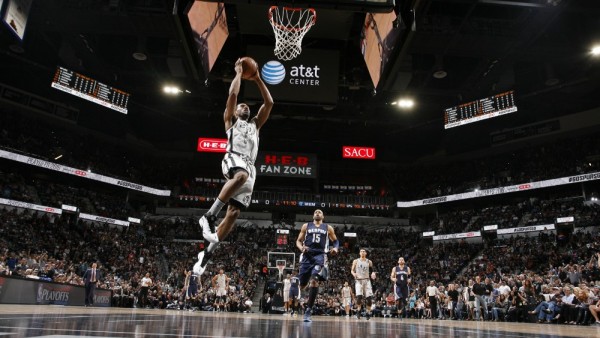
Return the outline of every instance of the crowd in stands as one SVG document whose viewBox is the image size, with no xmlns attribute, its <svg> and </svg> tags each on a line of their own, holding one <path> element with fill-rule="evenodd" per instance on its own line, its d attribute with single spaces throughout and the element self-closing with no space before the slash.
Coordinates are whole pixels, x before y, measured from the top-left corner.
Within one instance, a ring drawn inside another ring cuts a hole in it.
<svg viewBox="0 0 600 338">
<path fill-rule="evenodd" d="M 362 203 L 366 200 L 376 204 L 380 201 L 392 204 L 398 200 L 413 200 L 536 181 L 600 171 L 600 138 L 597 132 L 585 135 L 536 144 L 530 143 L 515 149 L 499 148 L 479 154 L 469 154 L 468 158 L 423 164 L 399 165 L 387 165 L 384 176 L 382 170 L 361 173 L 363 177 L 375 177 L 380 181 L 389 183 L 388 187 L 381 186 L 364 195 L 351 192 L 337 192 L 333 194 L 320 188 L 306 192 L 318 199 L 334 203 Z M 71 131 L 64 128 L 36 123 L 22 115 L 7 113 L 1 116 L 0 145 L 3 149 L 55 161 L 52 157 L 59 153 L 64 155 L 56 162 L 85 170 L 89 169 L 95 172 L 158 188 L 171 189 L 175 195 L 198 195 L 215 196 L 222 183 L 195 182 L 198 176 L 221 178 L 218 169 L 218 164 L 211 166 L 204 162 L 188 158 L 166 158 L 153 154 L 151 150 L 117 145 L 117 140 Z M 321 180 L 344 180 L 343 172 L 333 176 L 321 172 Z M 261 184 L 269 188 L 268 178 L 263 178 Z M 299 187 L 295 190 L 305 193 L 305 187 Z M 356 184 L 349 179 L 348 185 Z M 201 167 L 203 175 L 198 174 Z"/>
<path fill-rule="evenodd" d="M 541 321 L 565 323 L 591 323 L 593 314 L 579 309 L 593 310 L 599 296 L 600 272 L 597 254 L 600 250 L 600 235 L 578 231 L 568 238 L 561 239 L 552 234 L 542 233 L 537 237 L 512 237 L 479 244 L 452 242 L 433 245 L 420 239 L 418 233 L 391 228 L 368 231 L 358 228 L 358 242 L 351 243 L 344 238 L 340 255 L 330 260 L 331 279 L 322 284 L 315 314 L 342 315 L 340 289 L 344 282 L 351 282 L 350 267 L 353 259 L 357 258 L 358 247 L 366 247 L 378 278 L 374 282 L 375 297 L 373 309 L 374 315 L 422 318 L 534 321 L 542 314 L 536 307 L 543 302 L 549 302 L 572 291 L 579 295 L 580 301 L 572 306 L 552 304 L 552 317 L 546 304 Z M 29 211 L 3 208 L 0 214 L 2 224 L 0 242 L 2 253 L 0 270 L 15 277 L 36 278 L 81 285 L 81 276 L 91 261 L 99 261 L 106 274 L 102 287 L 113 289 L 113 306 L 141 306 L 136 302 L 141 278 L 147 272 L 156 279 L 149 293 L 148 307 L 208 310 L 248 311 L 247 302 L 256 294 L 258 282 L 267 276 L 263 273 L 268 251 L 277 250 L 273 229 L 236 228 L 230 241 L 222 244 L 201 280 L 200 292 L 194 297 L 185 297 L 184 281 L 199 249 L 199 242 L 177 241 L 177 232 L 165 232 L 165 228 L 190 227 L 188 222 L 155 222 L 123 228 L 93 225 Z M 405 257 L 412 270 L 412 293 L 406 309 L 399 310 L 386 299 L 393 288 L 388 276 L 399 256 Z M 225 270 L 231 281 L 230 295 L 224 304 L 215 304 L 215 290 L 208 286 L 208 280 L 221 269 Z M 426 288 L 432 281 L 436 287 L 436 305 L 426 294 Z M 293 242 L 298 230 L 291 230 L 289 246 L 284 251 L 296 252 Z M 476 288 L 478 276 L 489 290 L 484 292 Z M 342 239 L 347 228 L 340 227 L 335 230 Z M 519 289 L 527 288 L 530 282 L 532 290 L 526 292 Z M 476 296 L 484 296 L 480 302 L 475 303 Z"/>
<path fill-rule="evenodd" d="M 600 134 L 596 132 L 591 134 L 573 138 L 561 139 L 541 144 L 528 143 L 524 146 L 511 151 L 503 149 L 493 150 L 488 149 L 478 156 L 472 155 L 467 158 L 451 161 L 447 159 L 442 163 L 412 164 L 408 166 L 397 166 L 386 172 L 393 184 L 397 199 L 402 201 L 420 199 L 455 194 L 504 186 L 519 184 L 600 171 Z"/>
<path fill-rule="evenodd" d="M 521 200 L 513 204 L 495 205 L 479 208 L 465 207 L 440 213 L 438 217 L 433 219 L 426 228 L 440 234 L 460 233 L 480 230 L 486 225 L 497 225 L 501 229 L 538 225 L 554 224 L 558 218 L 573 216 L 575 225 L 581 227 L 600 224 L 600 205 L 593 203 L 586 203 L 581 196 L 571 198 L 555 199 L 530 198 Z"/>
<path fill-rule="evenodd" d="M 391 227 L 371 229 L 356 226 L 357 242 L 342 236 L 349 226 L 339 226 L 336 233 L 343 243 L 340 255 L 330 261 L 330 279 L 322 284 L 315 314 L 342 315 L 340 290 L 345 281 L 351 283 L 350 267 L 360 248 L 367 248 L 378 278 L 374 282 L 375 300 L 373 310 L 375 315 L 434 319 L 532 321 L 572 324 L 598 323 L 597 313 L 600 293 L 600 235 L 583 231 L 564 236 L 542 231 L 537 237 L 514 237 L 471 243 L 462 241 L 431 244 L 421 238 L 420 231 Z M 239 311 L 249 311 L 248 302 L 260 294 L 259 286 L 266 277 L 267 251 L 298 252 L 294 241 L 299 232 L 292 227 L 288 247 L 277 247 L 273 228 L 238 227 L 215 253 L 202 280 L 198 295 L 189 298 L 183 285 L 201 245 L 196 219 L 155 216 L 125 228 L 85 222 L 66 215 L 59 216 L 0 206 L 0 273 L 15 278 L 32 278 L 83 286 L 82 274 L 92 262 L 98 262 L 106 274 L 101 287 L 113 290 L 113 306 Z M 444 195 L 598 171 L 600 138 L 595 134 L 486 155 L 479 158 L 445 164 L 399 167 L 387 172 L 396 190 L 395 200 L 408 200 Z M 221 184 L 199 184 L 194 179 L 194 168 L 182 160 L 162 161 L 93 137 L 36 124 L 22 116 L 3 114 L 1 118 L 0 143 L 3 149 L 50 160 L 48 148 L 65 154 L 60 163 L 159 188 L 175 188 L 182 193 L 200 193 L 216 195 Z M 599 205 L 586 203 L 582 198 L 532 198 L 517 202 L 483 207 L 463 207 L 443 213 L 425 225 L 440 234 L 474 231 L 489 223 L 502 228 L 554 223 L 557 217 L 574 216 L 579 227 L 600 225 Z M 126 200 L 123 194 L 114 194 L 52 182 L 26 179 L 15 170 L 0 169 L 0 193 L 3 198 L 46 205 L 75 204 L 84 212 L 123 219 L 137 212 Z M 399 257 L 404 257 L 412 270 L 412 291 L 406 308 L 398 309 L 389 299 L 392 285 L 388 275 Z M 208 280 L 222 268 L 231 280 L 229 295 L 223 304 L 218 303 Z M 155 280 L 149 291 L 148 303 L 139 303 L 140 280 L 147 273 Z"/>
</svg>

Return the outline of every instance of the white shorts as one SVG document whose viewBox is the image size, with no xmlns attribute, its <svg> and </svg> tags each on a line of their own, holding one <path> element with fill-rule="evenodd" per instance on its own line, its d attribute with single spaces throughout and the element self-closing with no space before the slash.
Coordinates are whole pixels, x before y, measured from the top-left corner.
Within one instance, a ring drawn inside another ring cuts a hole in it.
<svg viewBox="0 0 600 338">
<path fill-rule="evenodd" d="M 356 280 L 355 285 L 355 292 L 356 296 L 372 297 L 373 295 L 372 287 L 371 282 L 369 279 L 363 279 L 359 280 Z"/>
<path fill-rule="evenodd" d="M 284 303 L 287 303 L 289 300 L 289 289 L 284 289 L 283 292 L 283 299 Z"/>
<path fill-rule="evenodd" d="M 234 200 L 245 207 L 249 206 L 251 202 L 251 197 L 256 176 L 255 166 L 238 155 L 231 153 L 227 153 L 222 161 L 222 172 L 225 178 L 231 179 L 230 172 L 232 169 L 239 168 L 245 170 L 248 174 L 248 178 L 244 184 L 240 187 L 232 198 Z"/>
<path fill-rule="evenodd" d="M 222 288 L 218 288 L 216 294 L 217 297 L 222 297 L 227 295 L 227 293 L 226 289 Z"/>
<path fill-rule="evenodd" d="M 347 306 L 351 306 L 352 304 L 352 298 L 350 297 L 345 297 L 347 298 L 343 298 L 342 304 L 344 307 Z"/>
</svg>

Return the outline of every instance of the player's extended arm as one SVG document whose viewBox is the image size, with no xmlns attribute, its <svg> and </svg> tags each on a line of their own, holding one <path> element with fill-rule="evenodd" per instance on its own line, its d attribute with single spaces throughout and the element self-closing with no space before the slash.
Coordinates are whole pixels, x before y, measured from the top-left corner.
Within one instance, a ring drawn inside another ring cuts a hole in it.
<svg viewBox="0 0 600 338">
<path fill-rule="evenodd" d="M 304 241 L 306 236 L 307 227 L 307 223 L 303 224 L 303 225 L 296 241 L 296 245 L 298 249 L 302 252 L 305 252 L 306 248 L 304 245 Z"/>
<path fill-rule="evenodd" d="M 258 71 L 251 80 L 255 81 L 261 93 L 263 99 L 263 103 L 258 112 L 255 118 L 257 128 L 260 129 L 266 122 L 270 115 L 274 102 L 272 97 L 268 89 L 259 75 Z"/>
<path fill-rule="evenodd" d="M 355 259 L 352 264 L 351 271 L 352 276 L 356 279 L 356 271 L 357 259 Z"/>
<path fill-rule="evenodd" d="M 339 250 L 339 241 L 332 226 L 328 225 L 328 235 L 330 239 L 333 244 L 333 248 L 330 251 L 330 253 L 335 254 L 337 254 Z"/>
<path fill-rule="evenodd" d="M 394 282 L 396 282 L 397 278 L 396 277 L 396 267 L 393 267 L 391 271 L 391 274 L 390 279 Z"/>
<path fill-rule="evenodd" d="M 238 59 L 235 64 L 235 70 L 236 74 L 230 85 L 229 93 L 224 114 L 225 131 L 229 130 L 232 125 L 232 121 L 235 112 L 237 108 L 237 100 L 240 90 L 241 83 L 242 69 L 241 61 L 242 60 Z"/>
</svg>

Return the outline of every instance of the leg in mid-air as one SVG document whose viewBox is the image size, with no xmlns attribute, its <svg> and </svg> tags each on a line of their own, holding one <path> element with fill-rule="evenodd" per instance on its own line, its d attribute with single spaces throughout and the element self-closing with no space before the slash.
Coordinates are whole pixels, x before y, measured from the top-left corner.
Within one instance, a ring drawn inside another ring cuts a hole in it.
<svg viewBox="0 0 600 338">
<path fill-rule="evenodd" d="M 216 235 L 220 238 L 224 239 L 230 234 L 240 213 L 240 208 L 233 204 L 230 204 L 227 209 L 226 215 L 219 225 L 217 229 Z M 219 242 L 215 243 L 211 243 L 202 251 L 198 255 L 198 260 L 195 264 L 193 270 L 196 275 L 202 275 L 204 272 L 208 263 L 212 257 L 214 250 L 219 246 Z"/>
<path fill-rule="evenodd" d="M 238 168 L 232 178 L 227 181 L 223 187 L 218 197 L 208 211 L 203 215 L 199 221 L 204 239 L 205 239 L 211 243 L 218 243 L 220 239 L 224 239 L 223 235 L 219 236 L 219 232 L 216 230 L 217 224 L 217 216 L 225 204 L 229 203 L 231 199 L 246 182 L 248 179 L 248 173 L 244 170 Z M 225 218 L 233 216 L 228 213 Z"/>
</svg>

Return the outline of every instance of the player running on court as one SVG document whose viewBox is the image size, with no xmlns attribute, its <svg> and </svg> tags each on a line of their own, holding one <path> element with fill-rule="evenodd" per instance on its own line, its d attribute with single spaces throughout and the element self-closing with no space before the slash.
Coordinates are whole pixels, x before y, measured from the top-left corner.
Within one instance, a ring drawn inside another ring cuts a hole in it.
<svg viewBox="0 0 600 338">
<path fill-rule="evenodd" d="M 337 254 L 339 247 L 339 242 L 334 231 L 333 227 L 323 222 L 324 216 L 323 212 L 317 208 L 313 215 L 313 222 L 305 223 L 302 227 L 296 242 L 296 246 L 301 250 L 300 261 L 300 267 L 298 276 L 301 288 L 305 289 L 310 282 L 308 303 L 305 311 L 304 318 L 304 322 L 311 322 L 312 306 L 313 308 L 318 292 L 318 282 L 328 280 L 327 259 L 327 253 Z M 329 247 L 332 243 L 332 248 Z"/>
<path fill-rule="evenodd" d="M 390 278 L 395 284 L 394 286 L 395 296 L 397 304 L 398 313 L 398 317 L 401 318 L 407 302 L 409 295 L 409 284 L 411 272 L 411 269 L 405 265 L 405 261 L 403 257 L 400 257 L 398 261 L 398 266 L 393 267 Z"/>
<path fill-rule="evenodd" d="M 355 279 L 355 290 L 357 309 L 356 317 L 360 320 L 361 314 L 361 309 L 364 298 L 366 300 L 365 315 L 367 320 L 369 320 L 371 316 L 371 310 L 373 295 L 371 280 L 376 278 L 375 272 L 373 270 L 373 264 L 371 260 L 366 258 L 367 254 L 366 249 L 360 249 L 360 257 L 354 260 L 352 264 L 351 271 L 352 274 Z"/>
</svg>

